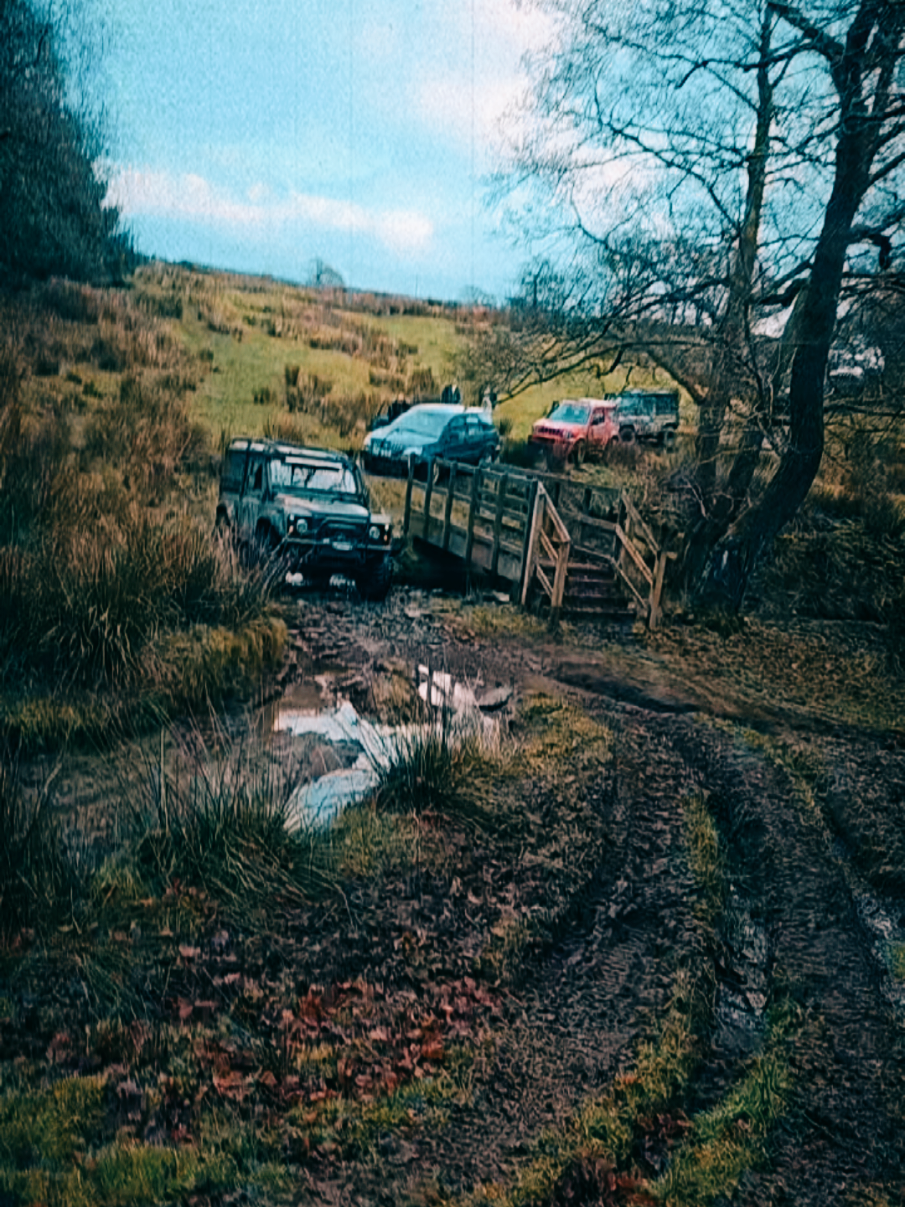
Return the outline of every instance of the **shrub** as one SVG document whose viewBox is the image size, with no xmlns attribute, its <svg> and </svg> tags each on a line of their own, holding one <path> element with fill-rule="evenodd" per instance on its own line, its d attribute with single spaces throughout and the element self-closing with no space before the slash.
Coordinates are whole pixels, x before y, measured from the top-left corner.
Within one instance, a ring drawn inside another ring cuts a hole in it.
<svg viewBox="0 0 905 1207">
<path fill-rule="evenodd" d="M 110 522 L 66 532 L 47 533 L 28 550 L 5 550 L 0 560 L 0 659 L 74 685 L 131 684 L 146 676 L 149 668 L 142 651 L 160 633 L 196 624 L 241 626 L 266 615 L 272 586 L 259 571 L 244 572 L 234 552 L 225 545 L 215 545 L 199 527 L 157 524 L 140 513 L 129 513 L 119 526 Z"/>
<path fill-rule="evenodd" d="M 42 287 L 38 296 L 39 304 L 66 320 L 73 322 L 92 325 L 99 321 L 103 308 L 103 292 L 89 286 L 58 278 L 52 278 Z"/>
<path fill-rule="evenodd" d="M 127 376 L 121 383 L 119 399 L 97 410 L 86 425 L 85 452 L 88 457 L 108 462 L 120 469 L 132 487 L 158 488 L 170 479 L 177 466 L 198 464 L 207 454 L 207 437 L 204 429 L 190 420 L 185 404 L 178 394 L 161 383 Z"/>
<path fill-rule="evenodd" d="M 764 570 L 764 586 L 767 592 L 779 589 L 791 600 L 792 607 L 802 615 L 827 619 L 846 619 L 888 623 L 896 621 L 905 606 L 905 590 L 901 568 L 905 561 L 905 538 L 900 525 L 896 536 L 872 534 L 862 520 L 837 522 L 831 529 L 810 530 L 804 521 L 777 539 L 772 560 Z"/>
</svg>

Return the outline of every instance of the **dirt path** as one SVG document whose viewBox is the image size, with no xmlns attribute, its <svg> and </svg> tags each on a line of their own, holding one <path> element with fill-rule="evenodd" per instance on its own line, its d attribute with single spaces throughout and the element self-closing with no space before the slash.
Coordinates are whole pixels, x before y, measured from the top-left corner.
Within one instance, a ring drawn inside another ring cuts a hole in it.
<svg viewBox="0 0 905 1207">
<path fill-rule="evenodd" d="M 751 1204 L 865 1202 L 870 1187 L 901 1188 L 905 1150 L 901 1097 L 905 1082 L 904 1036 L 879 988 L 885 974 L 865 934 L 822 803 L 819 783 L 859 769 L 859 786 L 887 805 L 901 802 L 905 757 L 894 741 L 878 760 L 879 740 L 834 721 L 803 725 L 809 751 L 822 765 L 816 796 L 809 781 L 783 767 L 784 751 L 801 747 L 801 732 L 788 728 L 789 709 L 760 705 L 755 720 L 773 736 L 767 742 L 744 736 L 745 699 L 722 700 L 723 727 L 694 715 L 708 704 L 696 683 L 659 682 L 647 672 L 620 678 L 593 654 L 580 656 L 547 639 L 530 642 L 470 637 L 415 605 L 403 625 L 385 613 L 344 620 L 347 634 L 333 639 L 361 667 L 388 654 L 450 668 L 465 678 L 511 683 L 522 693 L 540 687 L 570 695 L 612 728 L 616 736 L 615 763 L 596 804 L 604 817 L 610 844 L 567 927 L 511 998 L 492 1059 L 475 1085 L 471 1104 L 455 1113 L 446 1131 L 416 1140 L 408 1155 L 407 1187 L 435 1180 L 460 1191 L 485 1181 L 506 1182 L 531 1136 L 566 1119 L 588 1095 L 598 1094 L 629 1059 L 640 1019 L 661 1008 L 670 983 L 663 951 L 697 942 L 681 839 L 681 800 L 693 792 L 705 792 L 718 819 L 732 880 L 767 938 L 766 999 L 793 1002 L 800 1020 L 787 1053 L 794 1086 L 786 1117 L 772 1138 L 770 1167 L 746 1172 L 733 1202 Z M 713 1100 L 738 1072 L 751 1045 L 716 1037 L 697 1077 L 697 1105 Z"/>
</svg>

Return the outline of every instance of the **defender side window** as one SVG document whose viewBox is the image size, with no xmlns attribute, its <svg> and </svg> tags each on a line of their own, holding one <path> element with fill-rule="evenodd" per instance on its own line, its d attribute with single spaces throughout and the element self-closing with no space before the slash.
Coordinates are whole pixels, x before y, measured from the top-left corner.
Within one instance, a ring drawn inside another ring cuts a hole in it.
<svg viewBox="0 0 905 1207">
<path fill-rule="evenodd" d="M 263 488 L 263 461 L 258 460 L 252 462 L 249 468 L 246 486 L 246 493 L 260 493 Z"/>
<path fill-rule="evenodd" d="M 221 477 L 222 487 L 225 491 L 237 493 L 241 491 L 246 452 L 229 451 L 226 455 Z"/>
</svg>

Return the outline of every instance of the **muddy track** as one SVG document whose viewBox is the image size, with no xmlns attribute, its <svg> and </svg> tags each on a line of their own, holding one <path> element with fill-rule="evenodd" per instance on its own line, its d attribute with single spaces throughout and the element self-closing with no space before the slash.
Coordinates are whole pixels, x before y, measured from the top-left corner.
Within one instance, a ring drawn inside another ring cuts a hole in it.
<svg viewBox="0 0 905 1207">
<path fill-rule="evenodd" d="M 905 1147 L 901 1097 L 905 1081 L 905 1043 L 881 990 L 882 972 L 864 931 L 820 801 L 763 746 L 746 744 L 733 730 L 687 714 L 701 703 L 670 691 L 645 695 L 574 665 L 555 643 L 462 640 L 416 613 L 393 643 L 393 654 L 455 669 L 460 674 L 530 688 L 542 685 L 572 697 L 613 729 L 617 743 L 613 778 L 599 793 L 612 843 L 564 931 L 539 958 L 509 1004 L 507 1023 L 475 1088 L 472 1106 L 459 1109 L 444 1132 L 417 1140 L 401 1182 L 410 1186 L 437 1178 L 447 1187 L 465 1189 L 482 1180 L 507 1178 L 528 1140 L 544 1127 L 562 1121 L 586 1096 L 600 1091 L 629 1060 L 640 1021 L 663 1004 L 669 985 L 669 950 L 685 951 L 701 942 L 690 908 L 690 878 L 682 855 L 681 800 L 692 792 L 705 792 L 719 825 L 731 878 L 766 937 L 765 997 L 796 1003 L 800 1021 L 787 1054 L 794 1081 L 787 1115 L 773 1137 L 770 1168 L 747 1172 L 733 1202 L 748 1204 L 850 1204 L 869 1186 L 901 1186 Z M 874 737 L 836 727 L 826 739 L 810 736 L 825 761 L 828 781 L 882 794 L 905 781 L 901 751 L 880 752 Z M 714 1028 L 714 1042 L 689 1097 L 691 1109 L 718 1098 L 751 1050 L 750 1034 L 739 1044 Z M 339 642 L 364 663 L 388 651 L 386 621 L 371 615 L 360 629 L 353 623 Z M 872 773 L 891 758 L 897 765 L 879 784 Z"/>
<path fill-rule="evenodd" d="M 601 1095 L 617 1073 L 628 1065 L 638 1034 L 663 1006 L 672 984 L 672 952 L 687 950 L 700 940 L 690 909 L 690 882 L 681 848 L 681 816 L 676 804 L 691 787 L 684 767 L 659 738 L 628 731 L 617 747 L 611 779 L 599 785 L 597 808 L 603 811 L 612 843 L 557 938 L 529 965 L 509 1002 L 507 1025 L 496 1034 L 493 1053 L 468 1108 L 461 1110 L 444 1132 L 427 1140 L 422 1148 L 419 1176 L 455 1173 L 457 1188 L 466 1189 L 481 1181 L 504 1180 L 540 1130 L 562 1124 L 588 1096 Z"/>
<path fill-rule="evenodd" d="M 602 857 L 576 892 L 545 942 L 530 955 L 517 983 L 502 995 L 502 1017 L 493 1025 L 491 1044 L 475 1067 L 468 1102 L 450 1108 L 445 1127 L 419 1131 L 414 1137 L 384 1136 L 378 1162 L 349 1163 L 341 1177 L 317 1183 L 315 1202 L 417 1202 L 424 1185 L 439 1184 L 452 1193 L 468 1192 L 481 1183 L 510 1181 L 534 1140 L 546 1128 L 562 1125 L 588 1098 L 602 1095 L 618 1073 L 629 1068 L 638 1039 L 662 1009 L 672 988 L 677 954 L 702 948 L 702 936 L 692 911 L 692 884 L 682 846 L 681 799 L 699 786 L 664 737 L 631 724 L 618 737 L 613 762 L 589 790 L 590 801 L 608 836 Z M 449 917 L 449 880 L 424 875 L 383 884 L 383 891 L 397 896 L 396 913 L 405 926 L 443 932 L 443 919 Z M 402 978 L 411 973 L 372 935 L 347 935 L 342 974 Z M 526 809 L 544 810 L 543 794 L 529 784 L 524 788 Z M 470 951 L 468 937 L 451 935 L 456 925 L 449 920 L 450 936 L 462 952 Z M 370 912 L 366 900 L 355 903 L 355 914 L 364 919 Z"/>
<path fill-rule="evenodd" d="M 785 1111 L 767 1139 L 769 1160 L 745 1172 L 729 1203 L 748 1207 L 868 1204 L 879 1207 L 898 1201 L 905 1167 L 905 1033 L 852 876 L 866 876 L 905 952 L 905 860 L 893 846 L 905 788 L 905 748 L 860 730 L 788 730 L 778 709 L 759 734 L 739 723 L 745 701 L 732 699 L 719 717 L 677 679 L 659 685 L 641 649 L 634 681 L 619 677 L 632 655 L 630 633 L 622 663 L 608 650 L 567 648 L 542 630 L 481 638 L 468 630 L 468 618 L 401 592 L 380 608 L 317 596 L 299 602 L 291 657 L 277 687 L 322 700 L 348 695 L 362 712 L 379 709 L 374 685 L 394 679 L 414 697 L 413 669 L 423 663 L 489 689 L 504 684 L 503 710 L 526 751 L 542 732 L 561 744 L 492 784 L 500 829 L 483 835 L 452 815 L 421 814 L 423 850 L 351 881 L 319 903 L 287 906 L 268 926 L 237 937 L 229 975 L 241 971 L 275 1001 L 296 1001 L 311 989 L 356 981 L 375 988 L 382 1019 L 406 1035 L 471 980 L 460 1032 L 443 1032 L 451 1054 L 460 1034 L 464 1073 L 437 1110 L 419 1106 L 408 1126 L 375 1126 L 367 1142 L 342 1156 L 317 1151 L 295 1168 L 307 1184 L 299 1203 L 425 1204 L 491 1183 L 510 1188 L 531 1160 L 544 1129 L 563 1129 L 589 1101 L 606 1096 L 616 1076 L 632 1069 L 640 1040 L 662 1020 L 680 966 L 716 986 L 711 1018 L 695 1019 L 701 1053 L 690 1080 L 665 1109 L 690 1118 L 724 1100 L 768 1040 L 770 1007 L 781 1003 L 795 1023 L 782 1039 L 781 1057 L 791 1076 Z M 691 800 L 704 801 L 719 833 L 732 893 L 721 919 L 702 911 L 686 845 Z M 634 1159 L 651 1179 L 666 1167 L 668 1145 L 650 1160 L 645 1126 L 636 1121 Z M 169 989 L 191 1002 L 209 994 L 181 964 Z M 267 757 L 284 757 L 278 742 Z"/>
<path fill-rule="evenodd" d="M 779 1136 L 774 1170 L 750 1174 L 740 1203 L 788 1203 L 849 1203 L 853 1186 L 900 1179 L 905 1159 L 899 1100 L 905 1082 L 902 1037 L 880 992 L 881 972 L 865 935 L 825 821 L 816 803 L 807 799 L 788 771 L 727 735 L 704 725 L 672 724 L 673 743 L 706 783 L 728 844 L 732 871 L 757 909 L 770 940 L 771 993 L 791 997 L 803 1010 L 803 1027 L 790 1057 L 796 1080 L 796 1121 Z"/>
</svg>

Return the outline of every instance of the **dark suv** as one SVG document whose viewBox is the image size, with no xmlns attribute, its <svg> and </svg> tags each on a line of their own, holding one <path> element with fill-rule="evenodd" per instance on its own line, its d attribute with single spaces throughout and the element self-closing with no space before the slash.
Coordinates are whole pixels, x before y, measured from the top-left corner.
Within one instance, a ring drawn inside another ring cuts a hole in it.
<svg viewBox="0 0 905 1207">
<path fill-rule="evenodd" d="M 649 441 L 671 449 L 675 444 L 679 422 L 679 391 L 636 389 L 630 389 L 611 397 L 618 405 L 614 418 L 621 440 L 626 443 L 637 441 Z"/>
<path fill-rule="evenodd" d="M 259 556 L 278 556 L 287 573 L 299 572 L 313 584 L 326 585 L 334 572 L 354 579 L 363 597 L 382 600 L 391 586 L 391 522 L 385 514 L 374 514 L 362 475 L 356 464 L 343 454 L 263 439 L 241 438 L 231 441 L 223 458 L 217 514 L 217 528 L 231 532 L 243 548 L 255 550 Z"/>
</svg>

